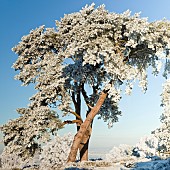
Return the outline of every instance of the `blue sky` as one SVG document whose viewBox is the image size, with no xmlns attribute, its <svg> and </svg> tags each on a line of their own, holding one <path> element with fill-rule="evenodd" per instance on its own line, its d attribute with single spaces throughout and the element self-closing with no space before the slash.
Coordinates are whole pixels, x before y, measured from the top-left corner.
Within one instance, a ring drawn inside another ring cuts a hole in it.
<svg viewBox="0 0 170 170">
<path fill-rule="evenodd" d="M 55 20 L 59 20 L 65 14 L 78 11 L 87 4 L 91 4 L 93 2 L 97 5 L 105 4 L 107 9 L 111 12 L 121 13 L 128 9 L 132 11 L 132 13 L 141 12 L 141 16 L 146 17 L 151 21 L 159 20 L 165 17 L 170 20 L 170 12 L 169 8 L 170 4 L 170 0 L 163 0 L 159 1 L 151 0 L 95 0 L 26 0 L 0 0 L 0 19 L 1 23 L 0 30 L 0 104 L 0 124 L 3 124 L 10 119 L 16 118 L 18 116 L 14 109 L 21 107 L 26 107 L 29 102 L 29 97 L 31 97 L 34 92 L 33 86 L 22 87 L 20 82 L 15 80 L 13 78 L 16 73 L 11 67 L 17 58 L 17 56 L 10 49 L 19 42 L 22 36 L 28 34 L 30 30 L 43 25 L 47 27 L 55 27 Z M 122 100 L 120 104 L 123 114 L 118 123 L 115 124 L 112 129 L 108 129 L 106 123 L 95 120 L 91 143 L 91 147 L 100 147 L 117 145 L 121 143 L 134 144 L 138 141 L 141 136 L 148 134 L 158 126 L 159 126 L 159 117 L 161 113 L 160 102 L 160 95 L 162 88 L 163 79 L 161 77 L 154 78 L 153 76 L 149 78 L 149 88 L 146 94 L 143 94 L 140 89 L 136 86 L 132 96 L 125 96 Z M 64 133 L 70 131 L 74 131 L 74 126 L 72 125 L 67 127 L 59 133 Z"/>
</svg>

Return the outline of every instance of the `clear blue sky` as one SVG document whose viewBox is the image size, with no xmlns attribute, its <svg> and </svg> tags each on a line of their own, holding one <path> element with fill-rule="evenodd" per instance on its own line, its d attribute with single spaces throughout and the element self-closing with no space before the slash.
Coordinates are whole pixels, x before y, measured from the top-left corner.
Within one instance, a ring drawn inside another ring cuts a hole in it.
<svg viewBox="0 0 170 170">
<path fill-rule="evenodd" d="M 19 42 L 22 36 L 28 34 L 30 30 L 43 25 L 47 27 L 55 27 L 55 20 L 59 20 L 65 14 L 78 11 L 87 4 L 91 4 L 93 2 L 97 5 L 105 4 L 107 9 L 111 12 L 121 13 L 128 9 L 130 9 L 133 13 L 138 12 L 142 12 L 141 16 L 148 17 L 150 21 L 158 20 L 164 17 L 170 20 L 170 12 L 169 8 L 170 4 L 169 0 L 125 0 L 51 0 L 0 0 L 0 20 L 1 24 L 0 29 L 0 124 L 3 124 L 10 119 L 16 118 L 18 116 L 14 109 L 21 107 L 26 107 L 29 102 L 28 100 L 34 92 L 33 86 L 21 87 L 21 83 L 13 79 L 13 78 L 16 73 L 11 67 L 13 63 L 17 58 L 17 57 L 10 49 Z M 99 146 L 112 146 L 120 143 L 135 144 L 141 136 L 148 134 L 159 125 L 159 117 L 161 113 L 160 104 L 160 95 L 162 87 L 162 81 L 161 77 L 156 78 L 152 77 L 149 80 L 149 89 L 146 94 L 142 94 L 141 90 L 136 86 L 132 96 L 127 96 L 122 99 L 120 106 L 123 112 L 123 116 L 121 117 L 119 122 L 114 125 L 112 129 L 107 129 L 107 125 L 101 121 L 95 120 L 91 144 L 92 147 Z M 72 130 L 75 126 L 67 126 L 65 130 L 61 133 Z"/>
</svg>

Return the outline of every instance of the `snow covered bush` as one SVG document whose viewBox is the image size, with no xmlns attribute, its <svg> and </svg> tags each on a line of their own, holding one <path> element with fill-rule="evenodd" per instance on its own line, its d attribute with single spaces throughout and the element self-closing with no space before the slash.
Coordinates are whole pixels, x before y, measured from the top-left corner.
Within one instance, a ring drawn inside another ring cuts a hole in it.
<svg viewBox="0 0 170 170">
<path fill-rule="evenodd" d="M 158 139 L 153 135 L 149 135 L 151 136 L 146 136 L 141 138 L 139 142 L 136 144 L 136 148 L 138 148 L 138 150 L 143 152 L 146 156 L 155 156 L 156 154 L 156 152 L 158 148 Z"/>
<path fill-rule="evenodd" d="M 119 145 L 119 147 L 113 147 L 113 149 L 107 154 L 106 155 L 106 160 L 109 161 L 116 162 L 120 161 L 125 160 L 135 159 L 135 157 L 139 157 L 142 158 L 154 156 L 156 155 L 156 151 L 158 147 L 158 139 L 153 135 L 149 135 L 151 136 L 146 136 L 141 138 L 139 142 L 134 146 L 131 146 L 123 144 Z"/>
<path fill-rule="evenodd" d="M 19 156 L 24 160 L 30 157 L 33 157 L 35 152 L 40 149 L 42 143 L 48 141 L 50 138 L 50 134 L 54 132 L 58 129 L 61 128 L 62 122 L 58 118 L 54 111 L 51 111 L 48 107 L 42 106 L 34 110 L 27 108 L 18 109 L 17 112 L 21 115 L 19 118 L 10 121 L 1 127 L 1 131 L 2 131 L 4 135 L 3 140 L 5 146 L 4 151 L 3 149 L 4 154 L 10 154 L 14 153 Z"/>
<path fill-rule="evenodd" d="M 73 139 L 73 135 L 69 134 L 68 134 L 61 137 L 57 135 L 52 141 L 51 141 L 46 144 L 42 149 L 43 149 L 41 154 L 40 157 L 40 169 L 45 170 L 51 169 L 58 168 L 62 166 L 66 163 L 70 150 Z"/>
<path fill-rule="evenodd" d="M 6 154 L 4 151 L 0 156 L 1 161 L 1 165 L 3 169 L 7 170 L 8 169 L 12 169 L 16 168 L 21 169 L 28 167 L 34 167 L 38 166 L 39 162 L 38 158 L 39 158 L 38 154 L 34 155 L 34 157 L 31 157 L 25 160 L 24 160 L 19 156 L 14 153 L 10 154 Z"/>
<path fill-rule="evenodd" d="M 25 166 L 25 164 L 30 162 L 31 159 L 34 159 L 35 154 L 41 150 L 41 145 L 45 142 L 49 140 L 50 140 L 51 136 L 50 135 L 58 129 L 62 127 L 62 122 L 58 118 L 58 117 L 55 112 L 50 110 L 47 106 L 42 106 L 35 109 L 26 108 L 22 108 L 17 110 L 20 115 L 20 117 L 16 119 L 10 121 L 1 127 L 1 129 L 4 135 L 3 140 L 5 146 L 2 155 L 2 166 L 3 168 L 8 167 L 12 167 L 16 166 L 21 167 Z"/>
<path fill-rule="evenodd" d="M 109 161 L 114 162 L 112 161 L 117 162 L 118 162 L 124 159 L 126 159 L 131 156 L 132 156 L 132 154 L 133 146 L 131 146 L 124 144 L 120 144 L 119 147 L 113 147 L 111 151 L 107 154 L 106 155 L 106 160 Z"/>
<path fill-rule="evenodd" d="M 28 159 L 23 160 L 23 158 L 17 155 L 15 154 L 17 153 L 6 154 L 8 153 L 3 152 L 0 157 L 2 162 L 2 168 L 7 169 L 19 168 L 22 169 L 28 167 L 34 168 L 35 167 L 40 167 L 41 170 L 45 170 L 57 168 L 64 166 L 65 162 L 66 163 L 73 139 L 73 135 L 71 134 L 67 134 L 62 137 L 57 135 L 50 141 L 45 144 L 42 148 L 41 152 L 34 154 L 34 157 L 26 158 Z"/>
<path fill-rule="evenodd" d="M 17 156 L 14 154 L 6 154 L 2 153 L 0 156 L 1 160 L 1 164 L 2 168 L 7 169 L 18 168 L 22 168 L 22 162 L 21 158 Z"/>
</svg>

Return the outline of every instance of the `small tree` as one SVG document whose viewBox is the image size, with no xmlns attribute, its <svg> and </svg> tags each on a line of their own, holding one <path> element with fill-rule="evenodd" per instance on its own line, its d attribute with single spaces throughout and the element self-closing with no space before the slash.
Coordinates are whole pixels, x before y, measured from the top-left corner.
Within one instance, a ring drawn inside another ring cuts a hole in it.
<svg viewBox="0 0 170 170">
<path fill-rule="evenodd" d="M 170 79 L 168 79 L 163 86 L 162 99 L 163 112 L 160 119 L 161 119 L 161 126 L 158 128 L 153 132 L 154 134 L 158 139 L 158 145 L 159 143 L 158 151 L 162 153 L 164 155 L 168 154 L 169 156 L 170 154 Z"/>
<path fill-rule="evenodd" d="M 125 93 L 130 94 L 135 80 L 139 80 L 139 85 L 145 93 L 147 89 L 147 70 L 150 65 L 153 69 L 153 74 L 157 75 L 159 71 L 162 59 L 169 59 L 169 50 L 170 44 L 169 40 L 170 30 L 170 25 L 168 21 L 161 21 L 149 23 L 146 18 L 140 18 L 139 13 L 131 16 L 129 11 L 119 14 L 111 13 L 104 9 L 104 5 L 100 6 L 96 9 L 93 4 L 84 8 L 78 12 L 66 15 L 60 21 L 56 21 L 57 30 L 50 28 L 45 29 L 43 26 L 31 31 L 29 35 L 23 37 L 22 40 L 13 50 L 18 54 L 18 58 L 13 67 L 21 72 L 15 78 L 22 81 L 24 86 L 34 82 L 37 93 L 31 99 L 30 110 L 41 106 L 52 107 L 57 107 L 63 115 L 72 114 L 77 118 L 63 123 L 76 123 L 78 132 L 74 139 L 68 161 L 75 161 L 78 148 L 80 149 L 80 156 L 81 160 L 87 160 L 88 148 L 88 143 L 90 138 L 92 127 L 94 117 L 98 114 L 99 118 L 102 118 L 107 121 L 109 126 L 118 121 L 118 116 L 122 114 L 118 109 L 118 103 L 121 98 L 121 85 L 126 86 Z M 84 122 L 82 119 L 82 113 L 85 113 L 87 117 Z M 81 108 L 83 102 L 86 104 L 86 110 Z M 167 67 L 165 67 L 165 73 L 167 73 Z"/>
</svg>

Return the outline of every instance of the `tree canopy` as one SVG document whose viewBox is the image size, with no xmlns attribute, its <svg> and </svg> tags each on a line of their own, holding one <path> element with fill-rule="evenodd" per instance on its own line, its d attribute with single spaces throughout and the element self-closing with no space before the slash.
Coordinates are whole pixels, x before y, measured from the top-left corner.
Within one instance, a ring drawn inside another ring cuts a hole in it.
<svg viewBox="0 0 170 170">
<path fill-rule="evenodd" d="M 41 27 L 31 31 L 29 35 L 23 37 L 21 42 L 12 50 L 19 56 L 13 67 L 21 72 L 15 78 L 22 81 L 24 86 L 35 82 L 35 88 L 39 91 L 31 99 L 30 108 L 37 107 L 43 105 L 58 106 L 59 110 L 63 110 L 62 114 L 67 114 L 73 110 L 70 105 L 73 101 L 71 97 L 73 92 L 75 95 L 80 89 L 86 102 L 92 105 L 98 100 L 98 95 L 103 88 L 109 89 L 108 98 L 100 110 L 100 115 L 106 120 L 108 119 L 112 122 L 117 121 L 117 117 L 120 113 L 117 107 L 117 103 L 120 99 L 120 86 L 123 82 L 127 87 L 126 92 L 130 93 L 135 79 L 139 79 L 139 84 L 145 92 L 147 88 L 147 67 L 153 66 L 153 73 L 156 74 L 159 72 L 162 58 L 169 59 L 169 36 L 170 26 L 168 21 L 158 21 L 149 23 L 146 18 L 140 18 L 139 13 L 131 16 L 129 10 L 121 14 L 111 13 L 106 10 L 103 5 L 95 9 L 93 3 L 91 6 L 87 6 L 78 12 L 66 15 L 60 21 L 56 21 L 57 29 Z M 95 92 L 87 96 L 85 93 L 85 84 Z M 165 77 L 167 74 L 169 61 L 167 61 L 165 67 Z"/>
</svg>

